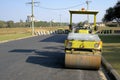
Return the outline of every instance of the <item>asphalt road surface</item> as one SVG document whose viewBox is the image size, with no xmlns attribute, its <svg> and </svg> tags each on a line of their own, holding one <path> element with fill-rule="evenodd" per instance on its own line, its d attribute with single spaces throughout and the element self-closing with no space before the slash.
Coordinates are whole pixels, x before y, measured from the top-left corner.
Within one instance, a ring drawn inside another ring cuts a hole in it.
<svg viewBox="0 0 120 80">
<path fill-rule="evenodd" d="M 14 41 L 9 42 L 0 44 L 0 80 L 101 80 L 101 78 L 99 72 L 94 70 L 90 70 L 72 69 L 68 69 L 64 68 L 64 45 L 63 43 L 66 38 L 66 35 L 50 35 L 48 36 L 39 36 L 26 39 Z"/>
</svg>

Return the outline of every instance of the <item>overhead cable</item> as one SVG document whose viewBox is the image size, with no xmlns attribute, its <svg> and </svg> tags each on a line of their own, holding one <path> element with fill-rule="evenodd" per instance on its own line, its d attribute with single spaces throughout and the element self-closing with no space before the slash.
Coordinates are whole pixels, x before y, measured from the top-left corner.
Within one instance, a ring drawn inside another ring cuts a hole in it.
<svg viewBox="0 0 120 80">
<path fill-rule="evenodd" d="M 82 3 L 80 4 L 79 4 L 72 6 L 64 8 L 50 8 L 42 6 L 39 7 L 43 9 L 54 10 L 64 10 L 77 7 L 83 5 L 87 3 Z"/>
</svg>

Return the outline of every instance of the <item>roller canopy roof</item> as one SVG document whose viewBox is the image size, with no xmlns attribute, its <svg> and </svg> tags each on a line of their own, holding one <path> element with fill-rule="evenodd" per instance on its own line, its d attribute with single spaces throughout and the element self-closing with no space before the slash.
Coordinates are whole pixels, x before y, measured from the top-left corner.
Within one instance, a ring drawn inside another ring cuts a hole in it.
<svg viewBox="0 0 120 80">
<path fill-rule="evenodd" d="M 99 12 L 97 11 L 74 11 L 70 10 L 69 12 L 72 14 L 90 14 L 95 15 Z"/>
</svg>

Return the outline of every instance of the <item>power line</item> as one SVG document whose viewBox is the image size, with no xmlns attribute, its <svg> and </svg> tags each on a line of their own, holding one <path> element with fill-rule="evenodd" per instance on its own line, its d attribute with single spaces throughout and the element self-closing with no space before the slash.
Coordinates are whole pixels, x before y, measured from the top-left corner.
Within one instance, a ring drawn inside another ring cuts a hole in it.
<svg viewBox="0 0 120 80">
<path fill-rule="evenodd" d="M 82 5 L 87 4 L 85 2 L 83 3 L 72 6 L 64 8 L 50 8 L 42 6 L 39 7 L 43 9 L 54 10 L 64 10 L 77 7 Z"/>
</svg>

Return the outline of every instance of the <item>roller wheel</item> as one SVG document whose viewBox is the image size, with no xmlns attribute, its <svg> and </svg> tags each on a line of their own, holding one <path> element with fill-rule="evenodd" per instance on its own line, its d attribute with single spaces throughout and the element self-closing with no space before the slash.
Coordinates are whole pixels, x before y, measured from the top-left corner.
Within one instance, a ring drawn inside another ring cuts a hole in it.
<svg viewBox="0 0 120 80">
<path fill-rule="evenodd" d="M 101 55 L 87 55 L 73 54 L 65 54 L 65 67 L 71 68 L 75 68 L 88 69 L 94 69 L 98 70 L 100 68 L 101 62 Z"/>
</svg>

